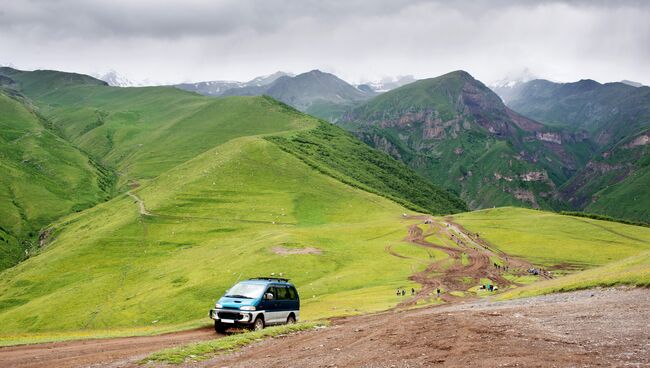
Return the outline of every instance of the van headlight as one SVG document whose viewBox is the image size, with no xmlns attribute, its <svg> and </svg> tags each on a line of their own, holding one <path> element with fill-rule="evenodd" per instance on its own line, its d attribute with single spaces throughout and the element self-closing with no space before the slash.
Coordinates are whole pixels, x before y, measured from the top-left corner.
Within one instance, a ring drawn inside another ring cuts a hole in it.
<svg viewBox="0 0 650 368">
<path fill-rule="evenodd" d="M 240 307 L 240 310 L 247 311 L 255 311 L 256 309 L 256 307 L 254 306 L 244 306 Z"/>
<path fill-rule="evenodd" d="M 215 306 L 216 309 L 221 309 L 222 307 L 222 305 L 218 303 L 216 303 Z"/>
</svg>

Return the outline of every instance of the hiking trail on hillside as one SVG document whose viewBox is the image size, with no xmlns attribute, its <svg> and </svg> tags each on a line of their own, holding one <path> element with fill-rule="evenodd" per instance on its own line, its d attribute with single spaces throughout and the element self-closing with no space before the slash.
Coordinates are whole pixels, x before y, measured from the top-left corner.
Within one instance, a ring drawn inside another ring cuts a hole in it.
<svg viewBox="0 0 650 368">
<path fill-rule="evenodd" d="M 451 302 L 472 297 L 477 286 L 488 284 L 496 285 L 500 291 L 517 284 L 505 277 L 506 275 L 517 276 L 527 275 L 529 270 L 534 268 L 529 262 L 509 256 L 500 251 L 476 234 L 470 232 L 450 219 L 436 220 L 428 216 L 409 216 L 408 219 L 418 219 L 422 222 L 408 226 L 408 234 L 405 241 L 418 246 L 435 249 L 445 252 L 448 257 L 430 264 L 423 270 L 412 275 L 409 279 L 420 284 L 421 288 L 415 296 L 400 303 L 397 307 L 406 307 L 415 305 L 421 301 L 425 302 L 438 301 Z M 408 258 L 397 253 L 389 246 L 385 249 L 391 255 L 402 258 Z M 540 273 L 540 278 L 551 278 L 548 273 Z M 439 243 L 431 241 L 431 237 L 436 237 Z M 436 292 L 439 288 L 441 292 L 439 299 Z M 424 231 L 421 226 L 425 227 Z"/>
</svg>

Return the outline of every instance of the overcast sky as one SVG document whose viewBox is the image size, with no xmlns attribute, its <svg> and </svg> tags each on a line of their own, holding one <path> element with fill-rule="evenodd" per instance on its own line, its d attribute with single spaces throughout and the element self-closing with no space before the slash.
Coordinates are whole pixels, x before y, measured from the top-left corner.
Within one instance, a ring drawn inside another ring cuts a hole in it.
<svg viewBox="0 0 650 368">
<path fill-rule="evenodd" d="M 376 79 L 385 76 L 411 74 L 418 78 L 431 77 L 462 68 L 487 83 L 509 76 L 514 77 L 526 71 L 536 76 L 563 82 L 591 78 L 602 82 L 629 79 L 650 85 L 650 1 L 492 1 L 308 0 L 186 0 L 180 1 L 136 0 L 0 0 L 0 63 L 24 69 L 44 68 L 89 73 L 100 73 L 113 69 L 132 79 L 167 83 L 221 79 L 244 80 L 279 70 L 297 73 L 317 68 L 334 73 L 351 82 Z"/>
</svg>

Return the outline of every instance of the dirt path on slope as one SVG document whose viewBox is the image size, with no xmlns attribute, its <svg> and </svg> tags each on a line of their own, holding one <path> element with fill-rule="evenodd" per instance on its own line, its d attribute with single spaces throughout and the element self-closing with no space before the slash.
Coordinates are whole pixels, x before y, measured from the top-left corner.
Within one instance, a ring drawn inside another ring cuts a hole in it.
<svg viewBox="0 0 650 368">
<path fill-rule="evenodd" d="M 140 215 L 146 216 L 150 216 L 152 215 L 146 208 L 144 201 L 139 197 L 137 195 L 130 191 L 126 193 L 135 200 L 138 205 Z"/>
<path fill-rule="evenodd" d="M 481 279 L 488 279 L 502 290 L 514 284 L 516 284 L 504 277 L 506 273 L 512 275 L 525 275 L 532 266 L 529 262 L 508 256 L 491 245 L 450 220 L 438 221 L 426 216 L 412 217 L 423 222 L 409 226 L 406 241 L 419 246 L 436 249 L 445 252 L 449 258 L 432 263 L 426 269 L 411 276 L 410 279 L 420 284 L 422 288 L 417 295 L 401 303 L 400 307 L 416 305 L 421 300 L 431 300 L 438 288 L 443 292 L 440 297 L 441 301 L 450 302 L 471 298 L 473 294 L 470 290 L 481 284 Z M 437 244 L 427 239 L 435 234 L 447 244 Z M 395 256 L 404 258 L 387 247 L 386 251 Z M 492 260 L 498 260 L 498 266 Z M 420 226 L 426 227 L 424 231 Z"/>
<path fill-rule="evenodd" d="M 650 289 L 598 289 L 496 303 L 487 300 L 432 308 L 406 310 L 338 319 L 327 329 L 304 332 L 261 342 L 235 353 L 216 357 L 209 361 L 198 363 L 186 363 L 186 367 L 430 367 L 624 367 L 645 367 L 650 365 Z"/>
<path fill-rule="evenodd" d="M 216 337 L 214 328 L 210 327 L 153 336 L 145 336 L 105 339 L 86 340 L 27 345 L 0 347 L 0 367 L 25 368 L 50 367 L 62 368 L 75 367 L 102 366 L 126 360 L 131 361 L 168 347 L 214 338 Z"/>
</svg>

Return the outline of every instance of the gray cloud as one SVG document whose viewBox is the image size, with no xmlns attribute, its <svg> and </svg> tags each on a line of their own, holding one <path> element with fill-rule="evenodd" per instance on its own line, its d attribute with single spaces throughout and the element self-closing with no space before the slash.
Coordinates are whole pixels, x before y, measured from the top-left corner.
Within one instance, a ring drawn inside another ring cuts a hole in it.
<svg viewBox="0 0 650 368">
<path fill-rule="evenodd" d="M 0 61 L 25 68 L 51 68 L 89 73 L 115 69 L 133 79 L 147 79 L 162 82 L 215 79 L 244 79 L 278 70 L 297 72 L 318 68 L 334 72 L 351 81 L 397 74 L 413 74 L 417 77 L 435 76 L 456 69 L 465 69 L 486 82 L 526 69 L 539 76 L 559 80 L 592 78 L 603 81 L 631 79 L 650 84 L 647 61 L 650 56 L 650 1 L 473 1 L 433 1 L 369 0 L 325 1 L 308 0 L 136 1 L 32 0 L 20 1 L 0 0 Z"/>
</svg>

